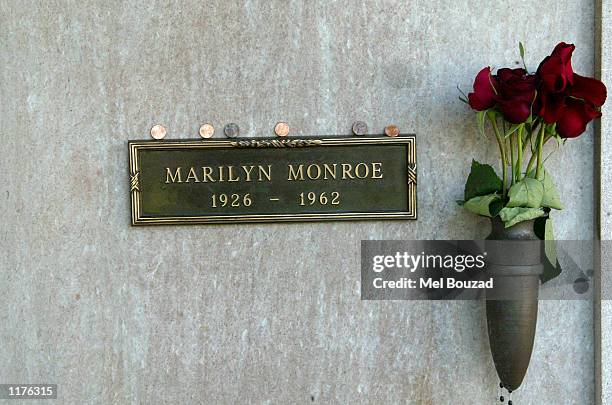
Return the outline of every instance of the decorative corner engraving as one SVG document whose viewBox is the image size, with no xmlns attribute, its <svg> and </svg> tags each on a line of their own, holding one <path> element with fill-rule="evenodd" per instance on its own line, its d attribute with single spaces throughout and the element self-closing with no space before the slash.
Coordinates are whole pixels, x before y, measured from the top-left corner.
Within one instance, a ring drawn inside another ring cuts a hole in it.
<svg viewBox="0 0 612 405">
<path fill-rule="evenodd" d="M 319 140 L 304 140 L 296 139 L 294 140 L 260 140 L 238 141 L 231 142 L 231 146 L 242 148 L 264 148 L 268 147 L 283 148 L 287 147 L 291 148 L 296 147 L 303 147 L 321 145 L 323 141 Z"/>
<path fill-rule="evenodd" d="M 140 191 L 139 186 L 139 172 L 135 172 L 137 173 L 131 175 L 131 177 L 130 184 L 131 182 L 130 192 L 136 191 Z"/>
<path fill-rule="evenodd" d="M 416 164 L 414 163 L 412 163 L 408 165 L 408 184 L 417 184 L 417 179 Z"/>
</svg>

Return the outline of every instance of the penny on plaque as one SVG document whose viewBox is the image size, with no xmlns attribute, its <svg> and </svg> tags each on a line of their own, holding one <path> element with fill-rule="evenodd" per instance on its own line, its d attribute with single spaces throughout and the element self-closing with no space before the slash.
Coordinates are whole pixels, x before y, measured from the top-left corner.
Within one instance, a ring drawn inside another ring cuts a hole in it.
<svg viewBox="0 0 612 405">
<path fill-rule="evenodd" d="M 276 135 L 282 137 L 286 137 L 289 133 L 289 126 L 287 123 L 283 122 L 278 122 L 280 123 L 277 123 L 274 130 Z"/>
<path fill-rule="evenodd" d="M 395 125 L 389 125 L 385 127 L 384 131 L 387 136 L 392 137 L 396 137 L 398 136 L 400 132 L 399 128 Z"/>
<path fill-rule="evenodd" d="M 210 124 L 206 123 L 201 126 L 199 130 L 199 133 L 202 138 L 209 138 L 213 137 L 215 130 L 214 126 Z"/>
<path fill-rule="evenodd" d="M 225 136 L 229 138 L 233 138 L 238 137 L 239 133 L 239 128 L 237 124 L 233 123 L 228 123 L 224 128 L 224 132 Z"/>
<path fill-rule="evenodd" d="M 368 128 L 366 123 L 362 121 L 357 121 L 353 123 L 352 128 L 354 135 L 361 136 L 366 135 Z"/>
<path fill-rule="evenodd" d="M 150 133 L 151 137 L 154 139 L 159 140 L 163 139 L 166 135 L 167 131 L 165 127 L 164 126 L 160 124 L 156 124 L 151 128 Z"/>
</svg>

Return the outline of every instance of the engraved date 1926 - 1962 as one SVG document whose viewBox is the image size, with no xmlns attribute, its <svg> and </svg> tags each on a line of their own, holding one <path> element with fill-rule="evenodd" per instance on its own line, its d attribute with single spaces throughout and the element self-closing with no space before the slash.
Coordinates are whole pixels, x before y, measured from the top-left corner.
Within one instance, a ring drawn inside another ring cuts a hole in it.
<svg viewBox="0 0 612 405">
<path fill-rule="evenodd" d="M 210 200 L 211 208 L 240 207 L 249 207 L 254 204 L 253 196 L 249 193 L 243 194 L 235 193 L 229 194 L 223 193 L 215 194 L 217 193 L 211 195 Z M 336 191 L 319 193 L 311 191 L 312 192 L 302 192 L 298 195 L 297 202 L 300 206 L 317 205 L 325 206 L 328 205 L 340 205 L 340 192 Z M 280 198 L 270 197 L 269 201 L 280 201 Z"/>
</svg>

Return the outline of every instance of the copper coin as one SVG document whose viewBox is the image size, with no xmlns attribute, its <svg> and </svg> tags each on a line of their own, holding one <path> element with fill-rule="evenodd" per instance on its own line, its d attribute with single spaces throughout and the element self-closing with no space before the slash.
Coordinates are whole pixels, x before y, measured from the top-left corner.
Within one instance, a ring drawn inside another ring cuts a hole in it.
<svg viewBox="0 0 612 405">
<path fill-rule="evenodd" d="M 283 122 L 278 122 L 280 123 L 277 123 L 274 129 L 275 132 L 277 136 L 284 137 L 288 135 L 289 133 L 289 126 L 287 123 Z"/>
<path fill-rule="evenodd" d="M 392 137 L 396 137 L 398 136 L 400 132 L 398 127 L 395 125 L 389 125 L 385 127 L 384 131 L 387 136 Z"/>
<path fill-rule="evenodd" d="M 228 123 L 224 128 L 224 133 L 226 137 L 233 138 L 238 137 L 239 133 L 239 128 L 237 124 L 233 123 Z"/>
<path fill-rule="evenodd" d="M 159 140 L 163 139 L 166 135 L 167 131 L 165 127 L 164 126 L 160 124 L 156 124 L 151 128 L 150 133 L 151 137 L 157 140 Z"/>
<path fill-rule="evenodd" d="M 353 123 L 352 128 L 353 133 L 358 136 L 362 136 L 367 134 L 368 128 L 366 123 L 362 121 L 357 121 Z"/>
<path fill-rule="evenodd" d="M 202 138 L 209 138 L 213 137 L 215 130 L 214 126 L 210 124 L 206 123 L 201 126 L 199 130 L 199 133 Z"/>
</svg>

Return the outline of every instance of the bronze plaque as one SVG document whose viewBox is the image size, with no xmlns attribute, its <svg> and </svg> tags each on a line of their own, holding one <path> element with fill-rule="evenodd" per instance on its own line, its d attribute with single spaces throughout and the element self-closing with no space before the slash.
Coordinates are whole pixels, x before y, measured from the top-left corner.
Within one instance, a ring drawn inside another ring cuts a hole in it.
<svg viewBox="0 0 612 405">
<path fill-rule="evenodd" d="M 263 139 L 176 141 L 129 141 L 131 209 L 133 225 L 163 224 L 191 224 L 375 219 L 416 219 L 416 154 L 415 135 L 395 137 L 345 138 Z"/>
</svg>

